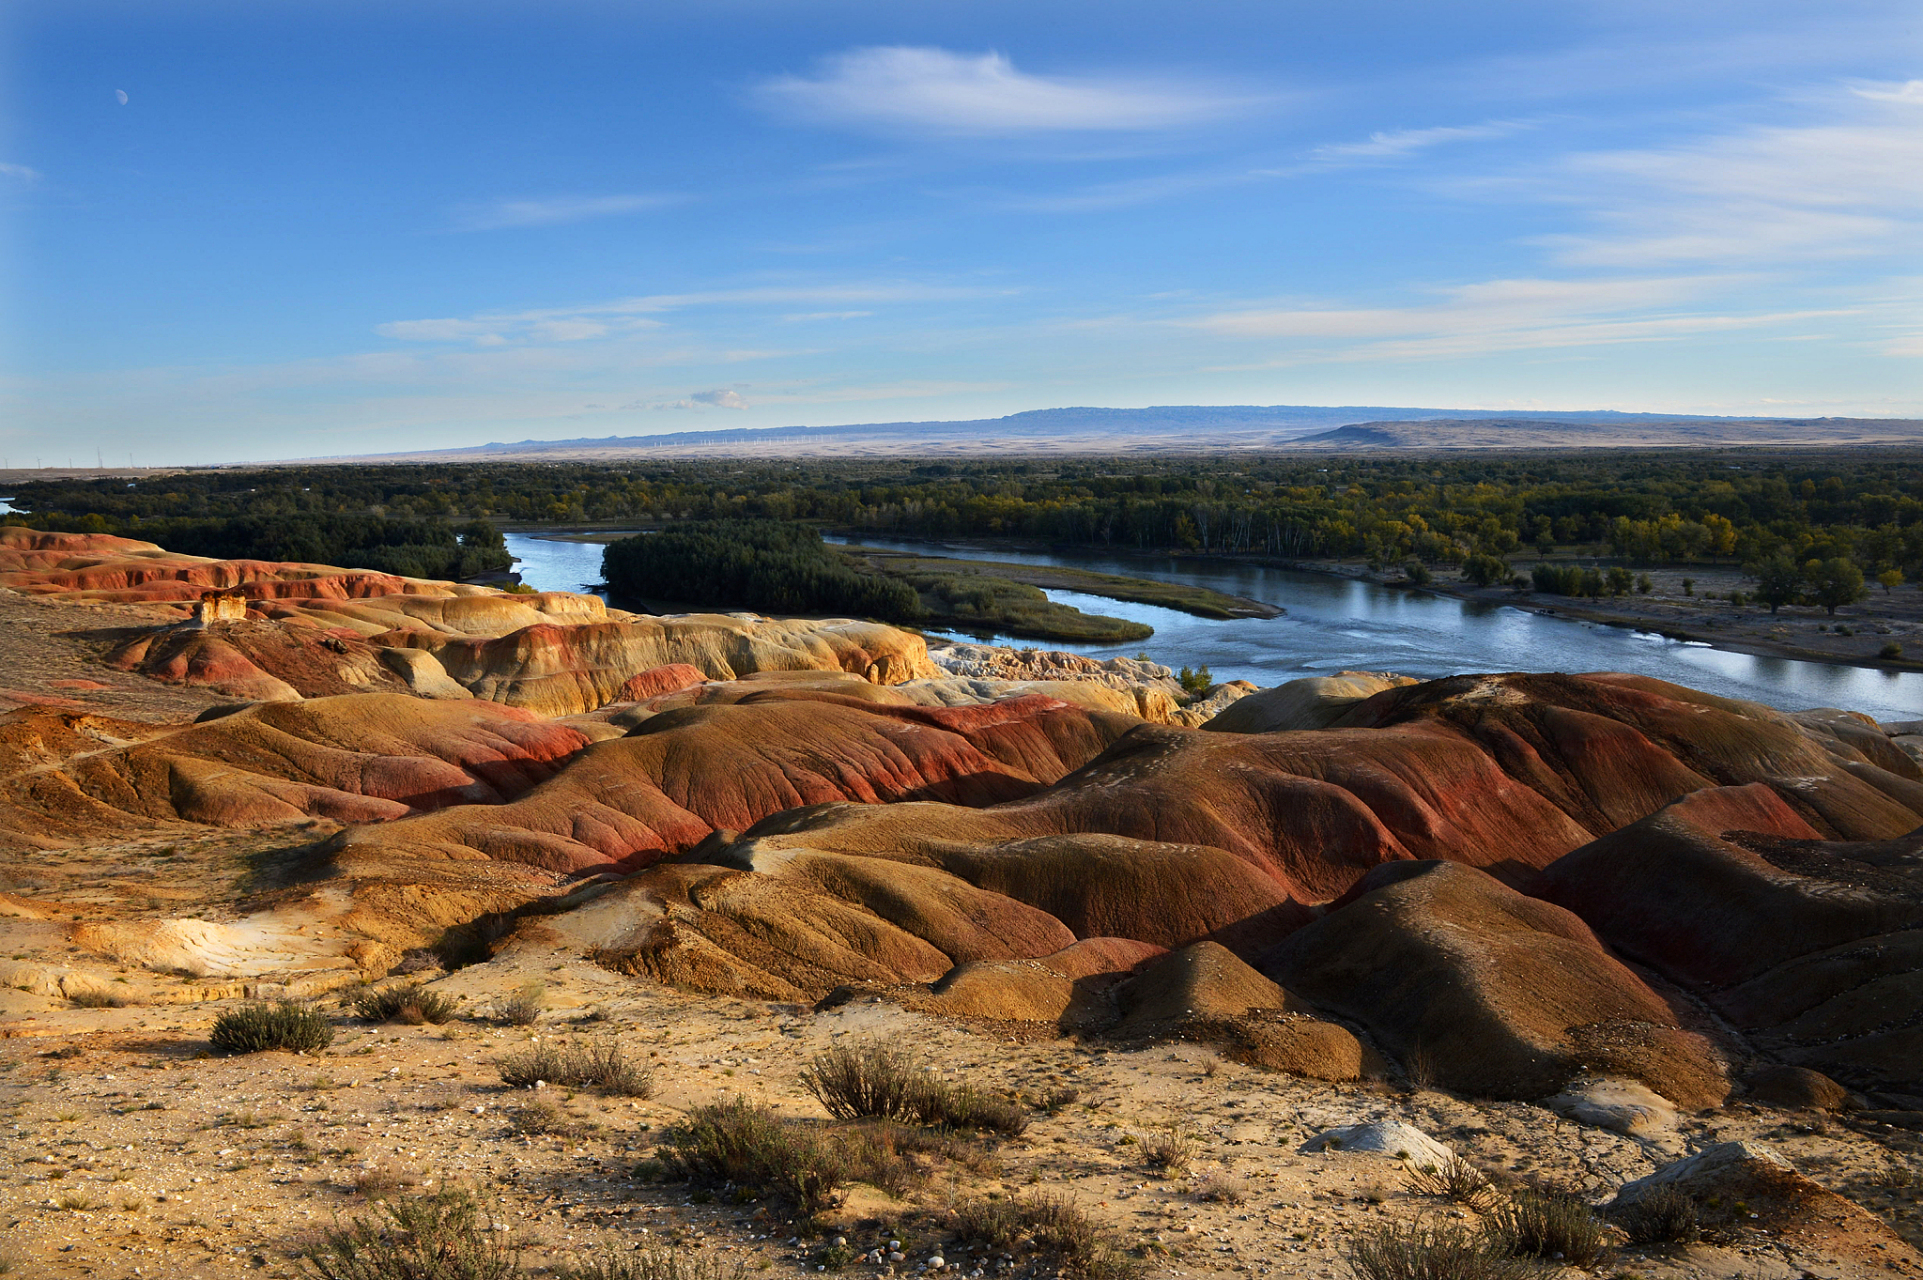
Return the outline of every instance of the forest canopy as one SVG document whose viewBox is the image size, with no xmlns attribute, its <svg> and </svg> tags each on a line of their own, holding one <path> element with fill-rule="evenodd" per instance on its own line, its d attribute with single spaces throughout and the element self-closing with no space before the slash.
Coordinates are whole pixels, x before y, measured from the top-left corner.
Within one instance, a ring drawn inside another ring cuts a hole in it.
<svg viewBox="0 0 1923 1280">
<path fill-rule="evenodd" d="M 1228 458 L 1097 458 L 944 462 L 848 460 L 406 464 L 220 469 L 121 479 L 41 481 L 19 486 L 13 502 L 37 524 L 97 515 L 111 530 L 165 542 L 173 521 L 273 517 L 290 524 L 350 515 L 426 529 L 435 521 L 647 528 L 721 519 L 801 521 L 866 537 L 1018 539 L 1064 546 L 1261 554 L 1287 560 L 1342 558 L 1431 565 L 1579 547 L 1644 566 L 1716 560 L 1752 564 L 1780 555 L 1799 563 L 1847 559 L 1873 575 L 1892 569 L 1923 579 L 1923 462 L 1914 451 L 1864 449 L 1823 453 L 1754 451 L 1352 456 L 1281 454 Z M 380 545 L 447 545 L 443 540 L 389 532 L 401 542 L 332 540 L 356 555 Z"/>
</svg>

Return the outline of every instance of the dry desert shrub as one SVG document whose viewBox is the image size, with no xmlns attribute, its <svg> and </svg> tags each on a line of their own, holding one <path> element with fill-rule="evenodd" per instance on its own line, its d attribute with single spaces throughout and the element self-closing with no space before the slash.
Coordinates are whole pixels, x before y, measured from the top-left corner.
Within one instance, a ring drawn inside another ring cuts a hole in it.
<svg viewBox="0 0 1923 1280">
<path fill-rule="evenodd" d="M 545 992 L 541 984 L 533 983 L 522 988 L 498 1006 L 498 1015 L 501 1021 L 513 1026 L 528 1026 L 537 1022 L 545 1008 Z"/>
<path fill-rule="evenodd" d="M 1012 1099 L 989 1093 L 967 1084 L 952 1084 L 933 1077 L 912 1057 L 874 1042 L 836 1047 L 816 1056 L 801 1075 L 803 1085 L 838 1119 L 871 1118 L 986 1131 L 1010 1137 L 1019 1136 L 1029 1124 L 1026 1110 Z"/>
<path fill-rule="evenodd" d="M 216 1020 L 210 1038 L 212 1048 L 223 1053 L 250 1053 L 277 1050 L 299 1053 L 318 1051 L 332 1043 L 334 1029 L 321 1014 L 291 999 L 271 1002 L 254 1002 L 220 1015 Z"/>
<path fill-rule="evenodd" d="M 1193 1159 L 1196 1152 L 1196 1144 L 1193 1138 L 1177 1126 L 1171 1124 L 1166 1129 L 1148 1134 L 1134 1135 L 1139 1144 L 1144 1163 L 1164 1176 L 1172 1178 L 1180 1175 Z"/>
<path fill-rule="evenodd" d="M 961 1239 L 1001 1249 L 1027 1245 L 1054 1258 L 1063 1268 L 1089 1280 L 1120 1280 L 1137 1270 L 1123 1252 L 1081 1208 L 1067 1198 L 1043 1193 L 1027 1199 L 975 1200 L 960 1202 L 951 1212 L 951 1228 Z"/>
<path fill-rule="evenodd" d="M 458 1011 L 458 1002 L 442 993 L 426 991 L 417 984 L 383 990 L 370 989 L 356 997 L 353 1004 L 356 1015 L 365 1020 L 378 1023 L 399 1021 L 412 1025 L 427 1023 L 441 1025 L 453 1019 Z"/>
<path fill-rule="evenodd" d="M 660 1156 L 671 1174 L 690 1181 L 769 1188 L 810 1217 L 831 1205 L 835 1191 L 854 1173 L 845 1148 L 817 1129 L 781 1119 L 768 1108 L 737 1098 L 692 1109 L 681 1123 L 669 1130 Z"/>
<path fill-rule="evenodd" d="M 329 1231 L 302 1252 L 305 1265 L 318 1280 L 512 1280 L 522 1274 L 517 1247 L 496 1231 L 469 1194 L 445 1189 L 431 1196 L 391 1199 L 382 1204 L 379 1218 L 360 1218 Z"/>
<path fill-rule="evenodd" d="M 1209 1202 L 1233 1205 L 1242 1203 L 1247 1194 L 1247 1184 L 1241 1179 L 1225 1174 L 1215 1174 L 1202 1179 L 1193 1185 L 1193 1192 L 1198 1199 Z"/>
<path fill-rule="evenodd" d="M 1502 1194 L 1484 1171 L 1460 1157 L 1453 1155 L 1437 1165 L 1425 1165 L 1409 1168 L 1406 1177 L 1409 1188 L 1419 1194 L 1438 1197 L 1481 1211 L 1493 1208 L 1500 1200 Z"/>
<path fill-rule="evenodd" d="M 836 1046 L 816 1056 L 800 1075 L 801 1082 L 836 1119 L 871 1118 L 906 1121 L 917 1119 L 917 1100 L 926 1076 L 911 1056 L 872 1042 L 853 1046 Z"/>
<path fill-rule="evenodd" d="M 354 1189 L 368 1200 L 387 1200 L 405 1189 L 421 1185 L 422 1178 L 411 1170 L 390 1160 L 378 1163 L 372 1168 L 363 1170 L 354 1176 Z"/>
<path fill-rule="evenodd" d="M 1588 1268 L 1600 1258 L 1607 1245 L 1606 1227 L 1585 1202 L 1572 1195 L 1554 1191 L 1534 1190 L 1520 1193 L 1494 1209 L 1482 1224 L 1490 1247 L 1510 1256 L 1560 1261 L 1569 1266 Z"/>
<path fill-rule="evenodd" d="M 617 1253 L 611 1251 L 594 1258 L 564 1266 L 559 1273 L 559 1280 L 744 1280 L 747 1271 L 741 1263 L 730 1263 L 710 1252 L 684 1248 L 645 1248 L 634 1252 Z"/>
<path fill-rule="evenodd" d="M 558 1105 L 545 1099 L 514 1109 L 509 1120 L 515 1132 L 522 1134 L 564 1136 L 574 1133 L 580 1128 L 579 1124 Z"/>
<path fill-rule="evenodd" d="M 85 1008 L 113 1008 L 122 1007 L 128 1003 L 124 998 L 108 991 L 96 988 L 79 990 L 67 996 L 69 1003 L 76 1007 Z"/>
<path fill-rule="evenodd" d="M 1701 1232 L 1700 1214 L 1694 1201 L 1682 1188 L 1669 1185 L 1660 1185 L 1651 1189 L 1633 1204 L 1614 1215 L 1632 1244 L 1686 1243 L 1696 1240 Z"/>
<path fill-rule="evenodd" d="M 1533 1280 L 1540 1270 L 1528 1261 L 1496 1251 L 1483 1238 L 1460 1224 L 1416 1221 L 1402 1224 L 1391 1223 L 1354 1233 L 1346 1248 L 1346 1260 L 1359 1280 Z"/>
<path fill-rule="evenodd" d="M 539 1083 L 575 1087 L 596 1087 L 613 1094 L 644 1098 L 651 1095 L 653 1084 L 652 1069 L 630 1058 L 614 1041 L 580 1047 L 545 1042 L 507 1057 L 498 1063 L 503 1083 L 513 1087 L 528 1087 Z"/>
</svg>

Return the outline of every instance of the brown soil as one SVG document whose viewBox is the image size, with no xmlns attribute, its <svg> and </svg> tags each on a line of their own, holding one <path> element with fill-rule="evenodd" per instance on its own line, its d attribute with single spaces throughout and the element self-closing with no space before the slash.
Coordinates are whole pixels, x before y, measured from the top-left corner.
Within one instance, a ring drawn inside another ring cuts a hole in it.
<svg viewBox="0 0 1923 1280">
<path fill-rule="evenodd" d="M 774 1275 L 815 1274 L 815 1255 L 839 1232 L 857 1249 L 902 1238 L 909 1260 L 895 1267 L 855 1264 L 851 1276 L 909 1273 L 947 1238 L 940 1217 L 952 1197 L 1066 1193 L 1145 1260 L 1149 1276 L 1343 1276 L 1343 1244 L 1357 1229 L 1428 1214 L 1472 1218 L 1470 1211 L 1411 1192 L 1396 1161 L 1356 1153 L 1298 1154 L 1305 1139 L 1331 1126 L 1388 1118 L 1414 1124 L 1502 1178 L 1561 1185 L 1598 1199 L 1657 1165 L 1638 1142 L 1567 1122 L 1535 1106 L 1310 1081 L 1233 1064 L 1194 1044 L 1163 1044 L 1126 1052 L 1060 1041 L 1020 1042 L 863 1001 L 818 1014 L 793 1006 L 694 996 L 612 975 L 584 963 L 541 960 L 481 965 L 438 982 L 478 1016 L 503 992 L 538 979 L 550 1010 L 538 1027 L 512 1030 L 481 1019 L 439 1027 L 365 1026 L 336 1011 L 337 1041 L 319 1056 L 206 1057 L 206 1031 L 219 1006 L 64 1012 L 39 1018 L 38 1034 L 1 1042 L 0 1219 L 10 1224 L 3 1247 L 23 1274 L 37 1277 L 296 1276 L 299 1244 L 317 1230 L 372 1209 L 355 1180 L 477 1186 L 537 1270 L 601 1247 L 626 1251 L 647 1240 L 681 1240 Z M 810 1055 L 834 1042 L 867 1035 L 914 1047 L 950 1077 L 1032 1097 L 1072 1088 L 1080 1097 L 974 1168 L 951 1164 L 899 1200 L 859 1187 L 809 1241 L 776 1203 L 696 1203 L 683 1186 L 640 1182 L 630 1175 L 686 1108 L 740 1094 L 797 1117 L 823 1118 L 795 1076 Z M 1900 1189 L 1875 1185 L 1902 1153 L 1833 1120 L 1739 1106 L 1684 1121 L 1692 1146 L 1741 1138 L 1770 1141 L 1798 1165 L 1921 1241 L 1917 1208 Z M 509 1091 L 500 1084 L 497 1061 L 535 1037 L 616 1042 L 655 1067 L 656 1095 L 645 1101 L 557 1089 Z M 1711 1246 L 1613 1249 L 1596 1273 L 1672 1277 L 1848 1275 L 1851 1269 L 1803 1258 L 1763 1232 L 1738 1230 Z M 1194 1139 L 1192 1163 L 1166 1178 L 1143 1163 L 1141 1140 L 1173 1127 Z M 514 1113 L 545 1098 L 559 1105 L 567 1134 L 526 1135 Z M 1895 1251 L 1880 1274 L 1917 1274 Z"/>
</svg>

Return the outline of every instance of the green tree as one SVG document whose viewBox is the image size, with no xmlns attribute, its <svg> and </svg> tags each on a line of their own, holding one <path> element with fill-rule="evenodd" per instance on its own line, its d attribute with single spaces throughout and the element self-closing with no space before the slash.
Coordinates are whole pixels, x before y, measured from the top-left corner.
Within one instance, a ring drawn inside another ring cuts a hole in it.
<svg viewBox="0 0 1923 1280">
<path fill-rule="evenodd" d="M 1462 563 L 1462 576 L 1478 586 L 1485 587 L 1508 580 L 1510 572 L 1507 563 L 1499 557 L 1487 554 L 1477 554 L 1469 557 Z"/>
<path fill-rule="evenodd" d="M 1773 615 L 1782 605 L 1795 602 L 1801 594 L 1802 575 L 1792 560 L 1786 555 L 1779 553 L 1755 565 L 1747 567 L 1747 571 L 1757 582 L 1756 598 L 1768 606 Z"/>
<path fill-rule="evenodd" d="M 1905 579 L 1903 571 L 1899 568 L 1890 568 L 1878 574 L 1877 581 L 1885 590 L 1887 594 L 1892 593 L 1894 588 L 1902 584 Z"/>
<path fill-rule="evenodd" d="M 1827 614 L 1833 616 L 1838 607 L 1855 603 L 1866 594 L 1865 580 L 1861 569 L 1852 561 L 1843 557 L 1834 557 L 1821 561 L 1811 561 L 1804 567 L 1804 574 L 1811 584 L 1815 600 L 1825 608 Z"/>
</svg>

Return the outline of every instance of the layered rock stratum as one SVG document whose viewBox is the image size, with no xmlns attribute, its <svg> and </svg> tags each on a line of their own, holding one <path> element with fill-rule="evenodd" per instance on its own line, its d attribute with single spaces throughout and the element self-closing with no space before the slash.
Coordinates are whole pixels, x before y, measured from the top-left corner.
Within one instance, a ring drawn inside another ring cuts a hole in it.
<svg viewBox="0 0 1923 1280">
<path fill-rule="evenodd" d="M 1673 1142 L 1676 1112 L 1714 1107 L 1753 1087 L 1894 1116 L 1923 1116 L 1923 769 L 1892 727 L 1837 711 L 1792 715 L 1632 675 L 1492 673 L 1425 681 L 1361 672 L 1189 696 L 1156 664 L 928 643 L 921 635 L 860 620 L 632 615 L 568 593 L 524 595 L 319 566 L 200 560 L 125 539 L 0 532 L 0 607 L 94 612 L 105 625 L 60 631 L 74 670 L 59 692 L 6 691 L 15 709 L 0 715 L 0 827 L 8 1032 L 130 970 L 129 994 L 151 1002 L 326 990 L 407 970 L 514 971 L 547 957 L 590 963 L 609 981 L 832 1009 L 874 1000 L 937 1019 L 1135 1042 L 1198 1039 L 1253 1067 L 1335 1082 L 1374 1075 L 1487 1099 L 1535 1100 L 1645 1142 Z M 118 865 L 210 846 L 247 849 L 247 870 L 206 909 L 174 909 L 156 877 L 140 910 L 88 895 Z M 200 697 L 174 716 L 135 714 L 119 686 L 88 672 Z"/>
</svg>

